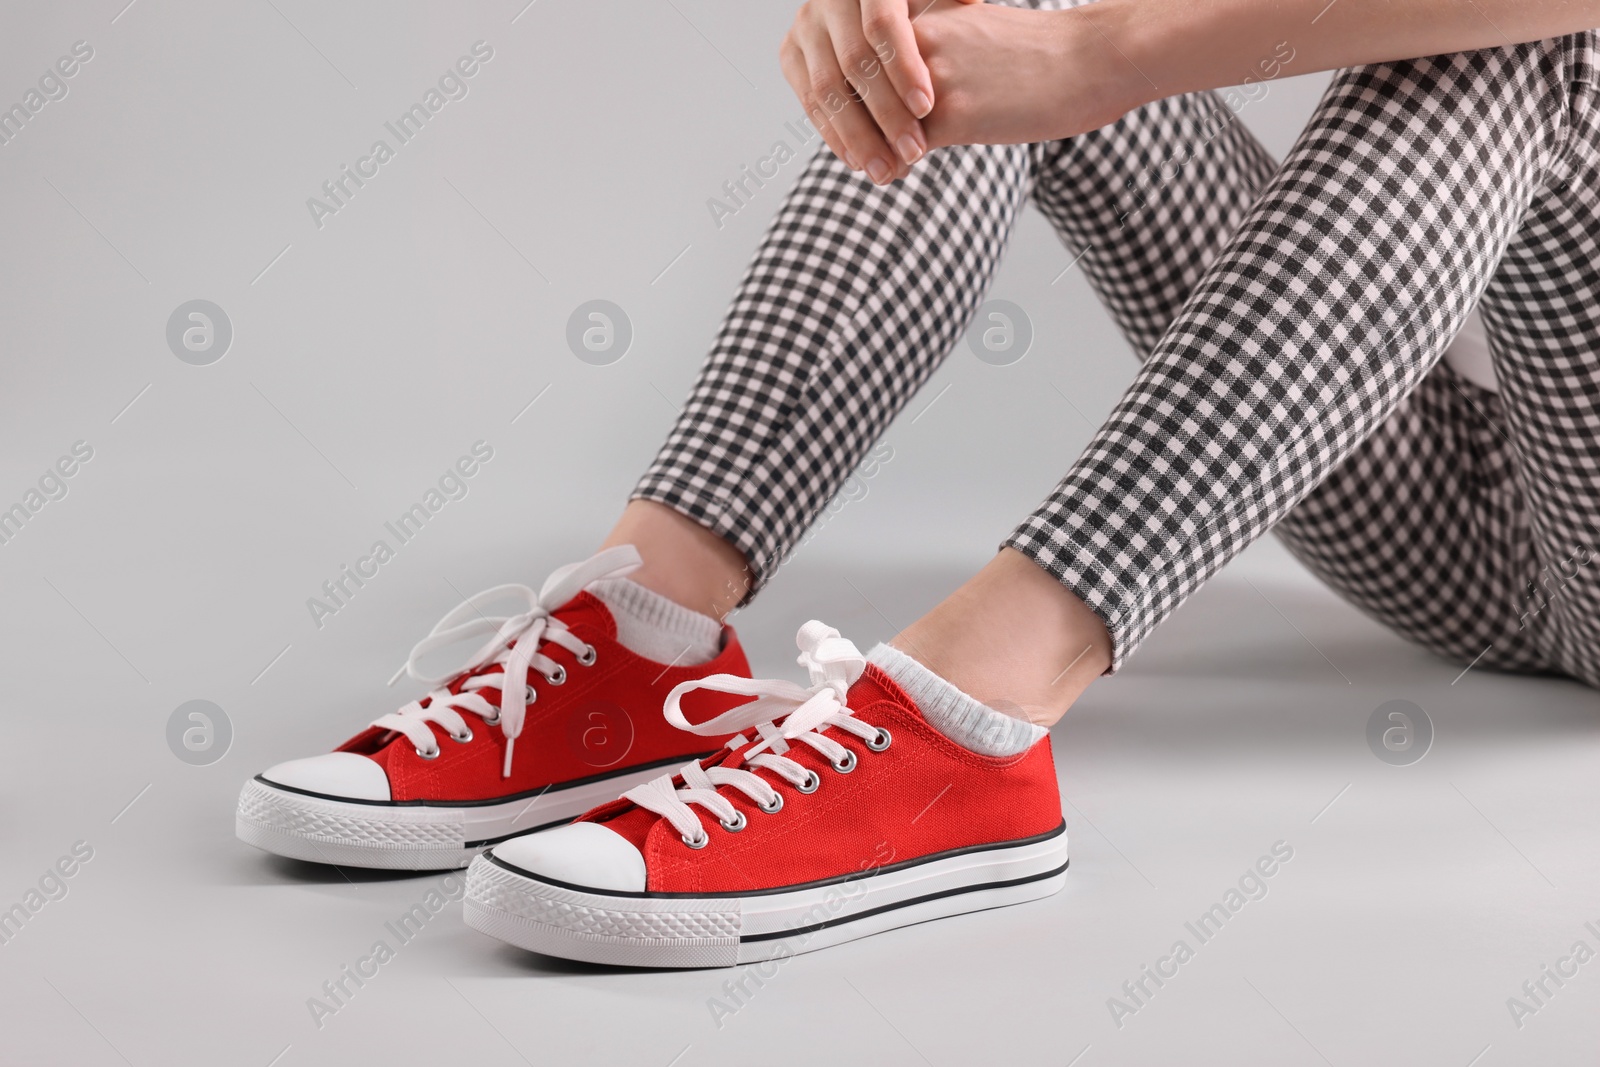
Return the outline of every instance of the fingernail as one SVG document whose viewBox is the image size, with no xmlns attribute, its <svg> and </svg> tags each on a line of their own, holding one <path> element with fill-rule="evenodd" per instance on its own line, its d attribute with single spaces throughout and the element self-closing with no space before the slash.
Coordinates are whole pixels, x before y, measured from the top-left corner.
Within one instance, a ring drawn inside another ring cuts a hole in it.
<svg viewBox="0 0 1600 1067">
<path fill-rule="evenodd" d="M 875 157 L 867 166 L 868 173 L 874 183 L 881 185 L 886 183 L 892 174 L 890 167 L 881 159 Z"/>
<path fill-rule="evenodd" d="M 858 171 L 861 169 L 856 159 L 852 153 L 846 152 L 844 158 L 847 165 L 852 171 Z"/>
<path fill-rule="evenodd" d="M 907 165 L 914 164 L 923 154 L 923 149 L 911 134 L 903 134 L 896 143 L 900 156 Z"/>
<path fill-rule="evenodd" d="M 913 89 L 907 96 L 905 101 L 908 108 L 916 118 L 921 118 L 927 115 L 931 110 L 932 104 L 928 95 L 919 89 Z"/>
</svg>

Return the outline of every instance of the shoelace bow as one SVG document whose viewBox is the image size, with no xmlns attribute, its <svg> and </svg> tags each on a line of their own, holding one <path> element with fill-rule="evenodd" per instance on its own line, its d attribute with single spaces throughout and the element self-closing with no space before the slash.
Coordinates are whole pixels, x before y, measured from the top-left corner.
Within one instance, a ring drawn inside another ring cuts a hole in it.
<svg viewBox="0 0 1600 1067">
<path fill-rule="evenodd" d="M 765 778 L 740 766 L 768 771 L 805 793 L 813 792 L 820 782 L 815 773 L 785 755 L 793 741 L 810 746 L 842 772 L 854 768 L 854 751 L 821 732 L 834 727 L 863 739 L 876 751 L 888 746 L 888 732 L 860 721 L 846 703 L 848 689 L 863 673 L 867 661 L 853 643 L 841 637 L 837 630 L 813 619 L 799 630 L 799 663 L 808 669 L 811 685 L 806 688 L 785 680 L 756 680 L 723 673 L 681 683 L 670 692 L 664 707 L 665 718 L 679 729 L 712 736 L 738 733 L 725 744 L 736 751 L 750 743 L 743 732 L 753 728 L 762 739 L 727 762 L 708 767 L 692 761 L 676 773 L 683 778 L 684 787 L 675 787 L 671 772 L 626 792 L 624 798 L 667 819 L 690 847 L 700 848 L 709 840 L 703 825 L 690 805 L 700 805 L 731 832 L 744 828 L 743 816 L 718 786 L 735 787 L 766 813 L 781 810 L 783 797 Z M 756 698 L 701 724 L 689 724 L 681 708 L 681 697 L 698 689 Z"/>
<path fill-rule="evenodd" d="M 436 688 L 398 710 L 374 720 L 372 724 L 404 735 L 425 759 L 440 754 L 429 723 L 439 724 L 457 741 L 470 741 L 471 732 L 461 712 L 476 714 L 488 725 L 501 725 L 507 742 L 502 775 L 509 778 L 515 741 L 524 728 L 527 708 L 538 696 L 528 683 L 529 671 L 536 668 L 550 685 L 564 683 L 566 670 L 539 650 L 543 643 L 555 644 L 575 654 L 584 666 L 594 663 L 595 649 L 570 632 L 564 623 L 550 615 L 594 581 L 627 576 L 643 562 L 632 545 L 622 545 L 601 552 L 587 560 L 563 566 L 552 573 L 537 593 L 521 583 L 502 585 L 477 593 L 442 617 L 423 640 L 416 644 L 402 668 L 390 679 L 390 686 L 405 674 Z M 487 633 L 493 635 L 463 664 L 440 675 L 425 675 L 419 668 L 420 659 L 434 650 Z M 486 616 L 482 608 L 504 598 L 522 598 L 528 610 L 509 616 Z M 478 690 L 499 689 L 501 696 L 497 709 Z M 450 692 L 450 683 L 465 675 L 457 693 Z"/>
</svg>

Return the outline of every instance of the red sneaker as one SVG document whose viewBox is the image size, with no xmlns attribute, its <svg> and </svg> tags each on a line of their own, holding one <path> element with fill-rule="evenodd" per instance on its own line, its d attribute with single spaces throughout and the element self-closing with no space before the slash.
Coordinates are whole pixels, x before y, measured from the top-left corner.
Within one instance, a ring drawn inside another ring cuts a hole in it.
<svg viewBox="0 0 1600 1067">
<path fill-rule="evenodd" d="M 239 839 L 273 853 L 309 861 L 366 867 L 422 870 L 464 867 L 481 849 L 515 834 L 568 821 L 623 789 L 649 780 L 666 767 L 707 752 L 717 742 L 675 729 L 657 711 L 673 687 L 713 674 L 748 677 L 749 665 L 732 629 L 724 626 L 722 651 L 710 663 L 681 667 L 649 661 L 617 642 L 615 621 L 604 603 L 583 589 L 595 580 L 624 576 L 640 564 L 632 546 L 620 546 L 554 572 L 538 594 L 522 585 L 501 586 L 476 595 L 444 617 L 414 650 L 402 672 L 436 686 L 429 694 L 382 718 L 331 753 L 276 765 L 245 784 L 235 824 Z M 449 643 L 486 634 L 490 637 L 463 668 L 439 678 L 418 673 L 418 658 Z M 506 597 L 525 598 L 527 610 L 509 617 L 486 617 L 481 608 Z M 744 699 L 710 694 L 696 712 L 720 713 Z"/>
<path fill-rule="evenodd" d="M 1067 843 L 1048 736 L 1017 756 L 993 758 L 964 749 L 931 726 L 901 688 L 830 627 L 812 621 L 799 631 L 800 662 L 810 670 L 812 687 L 723 676 L 682 683 L 668 697 L 664 716 L 679 728 L 698 733 L 756 728 L 757 738 L 733 737 L 725 752 L 656 779 L 564 827 L 514 838 L 474 861 L 468 876 L 464 916 L 470 926 L 510 943 L 555 956 L 609 964 L 658 967 L 725 966 L 785 957 L 913 923 L 1048 896 L 1065 885 Z M 695 689 L 759 698 L 700 726 L 689 725 L 679 705 L 683 695 Z"/>
</svg>

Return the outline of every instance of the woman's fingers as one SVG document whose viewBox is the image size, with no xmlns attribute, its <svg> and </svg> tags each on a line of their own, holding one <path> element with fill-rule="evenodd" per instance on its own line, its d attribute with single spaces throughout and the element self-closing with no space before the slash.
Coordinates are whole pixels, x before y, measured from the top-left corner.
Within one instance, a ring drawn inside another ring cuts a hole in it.
<svg viewBox="0 0 1600 1067">
<path fill-rule="evenodd" d="M 805 67 L 805 99 L 814 123 L 824 122 L 831 127 L 844 150 L 834 149 L 852 168 L 865 170 L 874 182 L 882 184 L 893 179 L 898 169 L 895 156 L 874 119 L 857 95 L 839 64 L 825 18 L 807 3 L 790 33 L 802 54 Z"/>
<path fill-rule="evenodd" d="M 908 166 L 925 155 L 926 143 L 919 122 L 906 105 L 887 73 L 886 55 L 893 58 L 896 54 L 891 45 L 876 46 L 869 41 L 864 26 L 864 11 L 855 0 L 831 0 L 823 9 L 823 18 L 838 66 L 877 126 L 882 140 L 892 151 L 892 155 L 876 157 L 881 167 L 874 166 L 874 157 L 859 157 L 873 179 L 881 184 L 890 178 L 880 176 L 880 171 L 892 176 L 903 164 Z M 910 36 L 910 24 L 902 9 L 900 19 L 906 36 Z"/>
<path fill-rule="evenodd" d="M 933 107 L 933 92 L 931 78 L 917 47 L 908 6 L 915 7 L 930 0 L 861 0 L 861 20 L 863 33 L 908 112 L 916 119 L 924 118 Z"/>
<path fill-rule="evenodd" d="M 824 106 L 813 97 L 810 75 L 803 52 L 796 39 L 795 31 L 791 30 L 782 43 L 779 55 L 782 72 L 801 102 L 806 114 L 831 150 L 853 170 L 861 170 L 859 164 L 849 152 L 840 134 L 834 127 Z"/>
</svg>

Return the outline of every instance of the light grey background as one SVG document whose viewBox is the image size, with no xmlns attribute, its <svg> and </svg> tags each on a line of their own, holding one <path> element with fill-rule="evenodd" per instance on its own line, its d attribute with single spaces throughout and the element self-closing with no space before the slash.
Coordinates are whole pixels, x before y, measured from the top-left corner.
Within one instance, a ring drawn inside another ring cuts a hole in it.
<svg viewBox="0 0 1600 1067">
<path fill-rule="evenodd" d="M 112 0 L 0 8 L 0 103 L 11 104 L 80 39 L 95 55 L 0 155 L 1 507 L 15 502 L 80 439 L 95 455 L 0 553 L 7 711 L 0 754 L 0 908 L 19 900 L 80 840 L 94 856 L 0 953 L 0 1062 L 38 1064 L 628 1063 L 1426 1064 L 1590 1063 L 1599 1035 L 1600 962 L 1585 966 L 1519 1030 L 1505 1002 L 1580 939 L 1600 949 L 1600 875 L 1593 693 L 1571 684 L 1466 673 L 1411 649 L 1318 588 L 1269 538 L 1227 569 L 1054 732 L 1075 859 L 1068 889 L 1051 901 L 918 927 L 795 960 L 719 1029 L 707 1006 L 731 972 L 621 973 L 523 955 L 464 929 L 453 906 L 319 1030 L 305 1004 L 441 879 L 328 871 L 267 858 L 232 839 L 233 799 L 242 780 L 271 762 L 324 750 L 408 697 L 381 684 L 459 593 L 542 575 L 592 549 L 670 422 L 748 256 L 802 162 L 795 161 L 719 230 L 705 201 L 782 139 L 799 112 L 774 62 L 791 5 L 672 1 L 409 4 Z M 797 622 L 820 615 L 866 645 L 891 635 L 960 581 L 1053 483 L 1134 373 L 1128 351 L 1041 218 L 1028 214 L 992 293 L 1027 310 L 1035 337 L 1026 359 L 991 367 L 962 346 L 884 438 L 894 456 L 738 621 L 761 672 L 789 674 Z M 1120 1029 L 1106 1004 L 1279 839 L 1296 849 L 1264 900 L 1250 905 Z M 480 439 L 495 457 L 353 600 L 318 629 L 305 604 Z M 319 230 L 305 205 L 479 39 L 495 54 L 427 127 Z M 1435 723 L 1434 750 L 1409 768 L 1382 763 L 1366 748 L 1367 717 L 1391 699 L 1414 700 Z M 567 316 L 595 298 L 624 307 L 635 335 L 623 360 L 592 367 L 566 349 Z M 167 749 L 168 717 L 189 700 L 214 701 L 232 720 L 232 749 L 208 767 L 185 764 Z M 167 349 L 167 317 L 192 298 L 225 308 L 235 335 L 223 360 L 191 367 Z M 1326 78 L 1278 82 L 1243 117 L 1277 153 L 1286 150 Z"/>
</svg>

